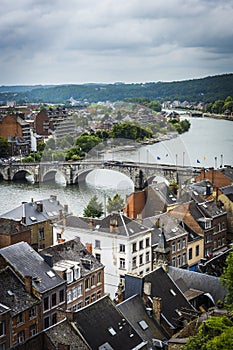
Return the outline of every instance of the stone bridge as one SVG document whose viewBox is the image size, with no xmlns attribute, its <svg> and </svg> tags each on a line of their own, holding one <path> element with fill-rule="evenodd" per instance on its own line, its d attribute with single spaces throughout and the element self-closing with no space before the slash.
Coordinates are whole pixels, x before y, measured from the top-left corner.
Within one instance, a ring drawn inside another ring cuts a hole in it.
<svg viewBox="0 0 233 350">
<path fill-rule="evenodd" d="M 35 183 L 44 182 L 55 181 L 56 174 L 60 174 L 64 177 L 66 184 L 76 184 L 84 181 L 87 174 L 95 169 L 108 169 L 120 172 L 129 177 L 133 182 L 136 189 L 140 189 L 144 187 L 146 183 L 150 183 L 150 180 L 156 176 L 161 176 L 166 178 L 169 182 L 174 181 L 183 183 L 185 181 L 195 176 L 200 172 L 200 168 L 190 168 L 172 165 L 153 164 L 130 162 L 108 161 L 105 162 L 101 161 L 88 161 L 75 162 L 51 162 L 29 163 L 24 163 L 0 164 L 0 178 L 6 181 L 12 181 L 26 179 Z"/>
</svg>

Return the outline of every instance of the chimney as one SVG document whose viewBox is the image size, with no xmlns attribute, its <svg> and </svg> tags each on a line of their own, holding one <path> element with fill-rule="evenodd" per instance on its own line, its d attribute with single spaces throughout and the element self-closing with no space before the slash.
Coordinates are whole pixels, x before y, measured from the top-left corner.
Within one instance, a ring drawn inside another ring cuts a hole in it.
<svg viewBox="0 0 233 350">
<path fill-rule="evenodd" d="M 115 219 L 110 219 L 110 232 L 117 232 L 118 226 L 117 220 Z"/>
<path fill-rule="evenodd" d="M 25 289 L 27 293 L 31 294 L 32 292 L 32 276 L 27 275 L 26 277 L 25 275 Z"/>
<path fill-rule="evenodd" d="M 205 168 L 202 168 L 201 171 L 201 179 L 205 179 Z"/>
<path fill-rule="evenodd" d="M 58 221 L 59 220 L 61 220 L 63 216 L 62 209 L 59 209 Z"/>
<path fill-rule="evenodd" d="M 68 213 L 68 205 L 66 203 L 64 206 L 64 211 L 67 215 Z"/>
<path fill-rule="evenodd" d="M 43 212 L 43 204 L 40 202 L 35 203 L 37 204 L 37 211 L 39 212 Z"/>
<path fill-rule="evenodd" d="M 212 185 L 214 186 L 214 176 L 215 174 L 214 173 L 215 171 L 213 167 L 212 167 L 210 168 L 209 169 L 209 170 L 211 178 Z"/>
<path fill-rule="evenodd" d="M 161 313 L 162 299 L 160 297 L 153 297 L 153 313 L 155 318 L 158 322 L 159 324 L 160 322 Z"/>
<path fill-rule="evenodd" d="M 88 223 L 90 228 L 92 229 L 93 227 L 93 220 L 94 219 L 90 218 Z"/>
<path fill-rule="evenodd" d="M 67 221 L 66 217 L 63 217 L 62 221 L 63 219 L 63 226 L 66 226 L 67 222 Z"/>
<path fill-rule="evenodd" d="M 61 350 L 70 350 L 70 345 L 66 344 L 64 344 L 58 343 L 58 348 L 56 349 Z"/>
<path fill-rule="evenodd" d="M 53 266 L 53 256 L 50 254 L 44 254 L 43 257 L 45 262 L 52 268 Z"/>
<path fill-rule="evenodd" d="M 22 220 L 21 220 L 23 224 L 26 224 L 26 218 L 25 203 L 27 202 L 22 202 Z"/>
<path fill-rule="evenodd" d="M 86 243 L 86 248 L 89 253 L 92 254 L 92 244 L 90 243 Z"/>
</svg>

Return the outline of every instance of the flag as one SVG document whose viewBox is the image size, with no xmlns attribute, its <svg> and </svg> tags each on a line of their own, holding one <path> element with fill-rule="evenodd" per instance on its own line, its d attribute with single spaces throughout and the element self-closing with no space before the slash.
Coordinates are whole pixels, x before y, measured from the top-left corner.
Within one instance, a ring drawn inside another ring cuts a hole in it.
<svg viewBox="0 0 233 350">
<path fill-rule="evenodd" d="M 167 152 L 166 157 L 168 157 L 168 153 Z"/>
<path fill-rule="evenodd" d="M 201 163 L 200 162 L 197 158 L 197 163 Z"/>
<path fill-rule="evenodd" d="M 203 156 L 203 160 L 205 161 L 206 160 L 206 156 Z"/>
<path fill-rule="evenodd" d="M 157 160 L 161 160 L 162 159 L 158 156 L 157 155 Z"/>
</svg>

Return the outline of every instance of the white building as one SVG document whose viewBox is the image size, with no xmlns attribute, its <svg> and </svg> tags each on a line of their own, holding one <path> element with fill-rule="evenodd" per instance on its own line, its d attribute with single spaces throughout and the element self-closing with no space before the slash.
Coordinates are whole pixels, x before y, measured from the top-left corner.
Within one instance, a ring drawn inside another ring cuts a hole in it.
<svg viewBox="0 0 233 350">
<path fill-rule="evenodd" d="M 55 243 L 62 239 L 69 240 L 79 236 L 82 243 L 88 247 L 92 253 L 105 267 L 105 291 L 109 293 L 112 298 L 115 296 L 119 283 L 124 284 L 124 279 L 125 273 L 130 273 L 138 275 L 143 275 L 151 271 L 152 265 L 151 240 L 151 229 L 121 214 L 112 214 L 103 219 L 90 219 L 73 216 L 69 216 L 64 220 L 54 225 Z"/>
</svg>

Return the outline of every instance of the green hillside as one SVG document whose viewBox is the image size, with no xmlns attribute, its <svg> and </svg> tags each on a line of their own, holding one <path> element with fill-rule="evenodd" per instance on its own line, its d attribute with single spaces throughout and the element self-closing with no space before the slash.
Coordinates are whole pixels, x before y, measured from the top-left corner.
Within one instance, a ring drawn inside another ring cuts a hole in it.
<svg viewBox="0 0 233 350">
<path fill-rule="evenodd" d="M 213 102 L 219 99 L 224 99 L 228 96 L 233 96 L 233 74 L 224 74 L 222 75 L 212 76 L 199 79 L 181 81 L 165 82 L 153 82 L 142 84 L 137 83 L 133 84 L 116 83 L 114 84 L 88 84 L 78 85 L 72 84 L 51 86 L 53 85 L 21 86 L 0 86 L 0 103 L 3 104 L 8 100 L 15 100 L 19 103 L 37 102 L 52 103 L 66 103 L 72 96 L 75 100 L 82 101 L 85 99 L 89 102 L 107 101 L 108 100 L 113 102 L 119 100 L 123 100 L 126 98 L 147 98 L 150 100 L 157 100 L 161 102 L 168 100 L 176 100 L 192 102 Z"/>
</svg>

